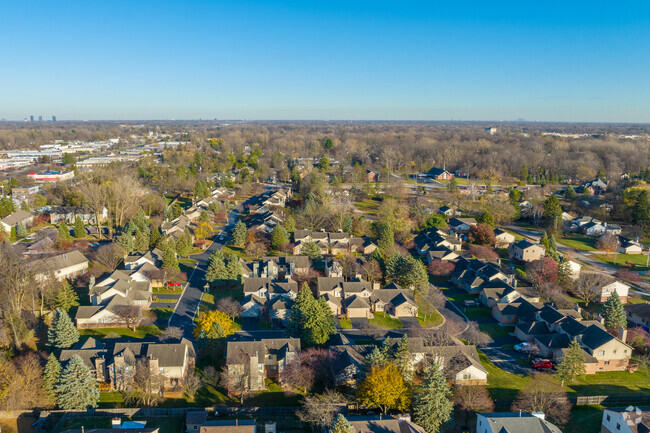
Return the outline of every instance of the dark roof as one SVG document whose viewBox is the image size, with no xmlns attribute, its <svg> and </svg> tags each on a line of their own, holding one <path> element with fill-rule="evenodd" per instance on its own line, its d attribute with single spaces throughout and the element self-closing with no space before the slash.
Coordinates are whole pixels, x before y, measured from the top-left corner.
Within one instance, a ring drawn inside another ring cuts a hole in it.
<svg viewBox="0 0 650 433">
<path fill-rule="evenodd" d="M 550 324 L 553 324 L 565 318 L 565 316 L 557 310 L 549 306 L 544 306 L 538 313 L 540 319 Z"/>
<path fill-rule="evenodd" d="M 530 322 L 523 322 L 516 325 L 516 328 L 523 332 L 524 334 L 529 335 L 541 335 L 550 333 L 548 326 L 543 322 L 535 321 Z"/>
<path fill-rule="evenodd" d="M 428 176 L 432 176 L 437 177 L 445 173 L 449 173 L 448 171 L 442 168 L 434 167 L 433 167 L 425 174 Z"/>
<path fill-rule="evenodd" d="M 624 308 L 627 312 L 638 316 L 642 319 L 648 321 L 650 320 L 650 304 L 645 303 L 643 304 L 630 304 L 625 306 Z"/>
<path fill-rule="evenodd" d="M 528 413 L 516 412 L 508 412 L 506 413 L 485 413 L 477 415 L 485 417 L 490 425 L 492 432 L 497 433 L 561 433 L 560 429 L 548 421 L 539 418 Z"/>
<path fill-rule="evenodd" d="M 569 337 L 564 334 L 552 333 L 554 334 L 550 334 L 540 335 L 536 336 L 536 340 L 540 342 L 540 344 L 546 347 L 554 349 L 563 348 L 567 348 L 570 342 Z"/>
<path fill-rule="evenodd" d="M 581 337 L 582 344 L 587 347 L 593 350 L 598 348 L 616 338 L 603 329 L 595 325 L 591 325 L 582 332 Z"/>
</svg>

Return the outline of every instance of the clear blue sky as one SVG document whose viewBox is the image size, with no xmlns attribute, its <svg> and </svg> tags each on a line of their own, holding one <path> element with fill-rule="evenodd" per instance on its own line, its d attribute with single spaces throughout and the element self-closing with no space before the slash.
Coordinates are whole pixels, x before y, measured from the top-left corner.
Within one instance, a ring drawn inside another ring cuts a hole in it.
<svg viewBox="0 0 650 433">
<path fill-rule="evenodd" d="M 31 114 L 62 119 L 191 119 L 196 118 L 245 119 L 317 119 L 508 120 L 523 118 L 529 120 L 650 122 L 650 2 L 554 1 L 483 2 L 461 1 L 247 1 L 85 1 L 4 1 L 0 13 L 0 118 L 21 119 Z"/>
</svg>

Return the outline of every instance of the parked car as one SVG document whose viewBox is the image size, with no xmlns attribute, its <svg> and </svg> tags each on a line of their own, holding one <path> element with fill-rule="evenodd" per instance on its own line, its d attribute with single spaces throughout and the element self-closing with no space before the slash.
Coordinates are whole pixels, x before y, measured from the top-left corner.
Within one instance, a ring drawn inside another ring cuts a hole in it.
<svg viewBox="0 0 650 433">
<path fill-rule="evenodd" d="M 479 305 L 479 303 L 477 301 L 473 300 L 465 300 L 463 304 L 465 308 L 470 307 L 478 307 Z"/>
<path fill-rule="evenodd" d="M 180 282 L 167 282 L 167 285 L 170 286 L 174 287 L 178 287 L 182 285 Z"/>
<path fill-rule="evenodd" d="M 523 342 L 514 346 L 514 350 L 518 352 L 527 352 L 531 350 L 532 346 L 527 342 Z"/>
<path fill-rule="evenodd" d="M 554 364 L 551 360 L 538 358 L 533 360 L 531 364 L 533 369 L 534 368 L 538 370 L 545 370 L 552 369 L 554 368 Z"/>
</svg>

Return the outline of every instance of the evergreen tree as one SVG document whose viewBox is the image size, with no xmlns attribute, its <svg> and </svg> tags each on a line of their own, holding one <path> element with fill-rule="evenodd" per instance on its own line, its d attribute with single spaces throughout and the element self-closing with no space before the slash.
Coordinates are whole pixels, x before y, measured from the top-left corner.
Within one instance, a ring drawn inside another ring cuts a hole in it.
<svg viewBox="0 0 650 433">
<path fill-rule="evenodd" d="M 163 251 L 162 267 L 168 271 L 180 271 L 180 270 L 175 250 L 167 243 Z"/>
<path fill-rule="evenodd" d="M 75 238 L 82 238 L 86 236 L 85 226 L 83 222 L 79 216 L 77 216 L 75 220 L 73 232 Z"/>
<path fill-rule="evenodd" d="M 79 332 L 74 326 L 70 318 L 66 312 L 61 309 L 57 309 L 50 328 L 48 330 L 48 343 L 52 348 L 63 349 L 68 348 L 79 340 Z"/>
<path fill-rule="evenodd" d="M 314 242 L 304 242 L 300 250 L 300 254 L 308 256 L 312 260 L 317 260 L 322 258 L 320 247 Z"/>
<path fill-rule="evenodd" d="M 205 210 L 203 210 L 200 215 L 199 218 L 199 222 L 203 222 L 208 223 L 210 222 L 210 217 L 207 211 Z"/>
<path fill-rule="evenodd" d="M 245 245 L 246 241 L 246 236 L 247 232 L 246 227 L 244 223 L 239 220 L 235 225 L 233 230 L 232 237 L 233 244 L 237 246 L 241 246 Z"/>
<path fill-rule="evenodd" d="M 548 239 L 548 248 L 546 252 L 546 255 L 552 258 L 557 261 L 559 258 L 559 253 L 557 249 L 557 246 L 555 238 L 553 234 L 552 233 Z"/>
<path fill-rule="evenodd" d="M 206 280 L 210 285 L 216 284 L 217 281 L 224 280 L 226 279 L 226 269 L 225 258 L 223 252 L 219 251 L 215 251 L 210 257 L 208 267 L 206 271 Z"/>
<path fill-rule="evenodd" d="M 488 225 L 494 229 L 495 225 L 494 219 L 489 210 L 485 210 L 483 214 L 481 219 L 483 223 Z"/>
<path fill-rule="evenodd" d="M 61 374 L 59 382 L 55 390 L 58 395 L 57 404 L 64 410 L 84 410 L 89 407 L 96 408 L 100 396 L 95 377 L 84 364 L 82 360 L 77 354 L 70 358 L 67 365 Z"/>
<path fill-rule="evenodd" d="M 15 231 L 17 239 L 18 238 L 24 238 L 27 234 L 26 225 L 22 222 L 18 222 L 15 227 Z"/>
<path fill-rule="evenodd" d="M 0 198 L 0 218 L 2 218 L 16 211 L 15 205 L 11 197 L 9 196 L 4 196 Z"/>
<path fill-rule="evenodd" d="M 387 251 L 393 247 L 394 243 L 394 232 L 392 226 L 388 222 L 380 221 L 374 224 L 374 228 L 376 233 L 377 239 L 377 244 L 382 251 Z"/>
<path fill-rule="evenodd" d="M 124 250 L 128 255 L 134 251 L 135 243 L 135 237 L 127 233 L 123 233 L 115 239 L 115 243 L 124 249 Z"/>
<path fill-rule="evenodd" d="M 650 221 L 650 216 L 648 200 L 648 193 L 645 189 L 638 194 L 638 195 L 631 214 L 633 223 L 634 223 L 644 228 Z"/>
<path fill-rule="evenodd" d="M 44 370 L 43 377 L 43 387 L 52 402 L 56 402 L 57 400 L 56 386 L 59 381 L 60 376 L 62 368 L 60 363 L 54 354 L 55 353 L 50 353 L 47 363 Z"/>
<path fill-rule="evenodd" d="M 415 258 L 409 255 L 407 258 L 409 265 L 408 273 L 405 275 L 404 282 L 407 287 L 411 287 L 416 290 L 427 290 L 429 286 L 429 280 L 428 273 L 427 269 L 421 260 Z"/>
<path fill-rule="evenodd" d="M 545 231 L 540 239 L 540 243 L 545 249 L 548 252 L 550 248 L 549 240 L 547 231 L 546 233 Z"/>
<path fill-rule="evenodd" d="M 442 426 L 452 418 L 453 405 L 449 398 L 452 392 L 440 368 L 434 363 L 427 368 L 424 375 L 423 382 L 415 388 L 413 402 L 413 408 L 414 422 L 423 428 L 428 433 L 436 433 L 440 431 Z"/>
<path fill-rule="evenodd" d="M 342 228 L 343 232 L 350 234 L 352 234 L 352 233 L 354 229 L 354 222 L 353 218 L 349 215 L 345 215 L 343 221 Z"/>
<path fill-rule="evenodd" d="M 411 361 L 411 354 L 409 348 L 408 337 L 405 333 L 401 338 L 396 350 L 394 357 L 394 363 L 397 367 L 404 379 L 409 382 L 412 380 L 413 373 Z"/>
<path fill-rule="evenodd" d="M 597 174 L 597 178 L 602 180 L 606 180 L 605 168 L 603 162 L 601 161 L 600 167 L 598 172 Z"/>
<path fill-rule="evenodd" d="M 284 228 L 285 228 L 287 232 L 291 233 L 295 232 L 296 228 L 296 223 L 294 217 L 290 214 L 285 220 L 284 224 Z"/>
<path fill-rule="evenodd" d="M 566 190 L 565 193 L 565 198 L 569 200 L 575 200 L 577 197 L 577 195 L 574 189 L 571 185 L 569 185 Z"/>
<path fill-rule="evenodd" d="M 145 226 L 145 229 L 139 229 L 135 236 L 134 241 L 134 250 L 141 253 L 145 253 L 149 249 L 150 239 L 150 234 L 149 230 Z"/>
<path fill-rule="evenodd" d="M 129 220 L 126 225 L 122 228 L 122 233 L 126 233 L 133 236 L 137 232 L 138 228 L 136 224 L 131 220 Z"/>
<path fill-rule="evenodd" d="M 135 224 L 139 230 L 144 230 L 147 228 L 147 224 L 146 217 L 144 210 L 140 207 L 137 213 L 135 220 Z"/>
<path fill-rule="evenodd" d="M 620 327 L 627 328 L 627 321 L 625 311 L 618 294 L 615 290 L 609 297 L 602 308 L 601 314 L 604 320 L 604 327 L 610 331 L 619 329 Z"/>
<path fill-rule="evenodd" d="M 61 222 L 57 228 L 57 230 L 59 238 L 66 240 L 70 238 L 70 230 L 68 226 L 65 221 L 61 221 Z"/>
<path fill-rule="evenodd" d="M 288 244 L 289 240 L 288 234 L 284 228 L 280 225 L 276 225 L 272 232 L 271 237 L 271 243 L 272 247 L 276 250 L 283 247 Z"/>
<path fill-rule="evenodd" d="M 20 209 L 26 211 L 26 212 L 30 212 L 31 210 L 27 202 L 26 201 L 22 201 L 21 204 Z"/>
<path fill-rule="evenodd" d="M 523 181 L 528 182 L 529 178 L 529 172 L 527 166 L 524 164 L 521 169 L 520 179 Z"/>
<path fill-rule="evenodd" d="M 552 195 L 546 199 L 544 205 L 545 215 L 547 219 L 549 226 L 553 226 L 557 231 L 558 222 L 561 220 L 562 210 L 559 200 L 555 195 Z"/>
<path fill-rule="evenodd" d="M 340 412 L 332 425 L 329 430 L 329 433 L 352 433 L 353 429 L 351 425 L 348 421 Z"/>
<path fill-rule="evenodd" d="M 76 292 L 68 281 L 64 280 L 61 287 L 58 292 L 54 301 L 55 307 L 67 313 L 71 307 L 79 305 L 79 300 L 78 296 Z"/>
<path fill-rule="evenodd" d="M 289 335 L 300 338 L 306 346 L 320 346 L 326 343 L 330 336 L 336 332 L 336 327 L 334 318 L 331 310 L 324 298 L 316 300 L 306 282 L 302 287 L 295 302 L 290 311 L 287 327 Z"/>
<path fill-rule="evenodd" d="M 556 368 L 558 377 L 561 379 L 563 385 L 565 381 L 573 382 L 577 376 L 586 374 L 585 362 L 586 362 L 585 354 L 575 336 Z"/>
<path fill-rule="evenodd" d="M 375 346 L 371 352 L 365 357 L 366 367 L 366 371 L 370 371 L 372 367 L 383 367 L 388 361 L 383 350 L 376 346 Z"/>
<path fill-rule="evenodd" d="M 150 250 L 158 246 L 158 244 L 163 238 L 162 234 L 159 228 L 160 227 L 156 227 L 150 226 L 149 246 Z"/>
<path fill-rule="evenodd" d="M 457 178 L 453 177 L 452 178 L 448 184 L 448 191 L 452 193 L 456 192 L 458 188 L 458 184 L 456 179 Z"/>
<path fill-rule="evenodd" d="M 572 270 L 569 261 L 566 257 L 562 257 L 558 264 L 558 268 L 557 283 L 562 287 L 567 290 L 574 280 L 571 278 L 572 274 Z"/>
<path fill-rule="evenodd" d="M 176 252 L 179 257 L 187 256 L 190 252 L 192 247 L 190 235 L 186 232 L 183 236 L 179 237 L 175 244 L 175 248 Z"/>
<path fill-rule="evenodd" d="M 226 266 L 226 274 L 229 280 L 236 282 L 237 284 L 241 284 L 242 274 L 242 269 L 239 260 L 236 256 L 232 255 L 227 261 Z"/>
</svg>

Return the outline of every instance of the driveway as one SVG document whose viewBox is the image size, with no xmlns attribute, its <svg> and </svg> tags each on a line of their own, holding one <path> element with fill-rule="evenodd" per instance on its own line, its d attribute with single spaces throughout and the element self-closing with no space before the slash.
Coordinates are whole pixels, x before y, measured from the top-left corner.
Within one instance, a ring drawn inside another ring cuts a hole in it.
<svg viewBox="0 0 650 433">
<path fill-rule="evenodd" d="M 353 329 L 370 329 L 371 327 L 367 318 L 351 318 L 350 320 Z"/>
<path fill-rule="evenodd" d="M 528 375 L 532 374 L 536 371 L 530 367 L 518 364 L 517 360 L 523 357 L 521 354 L 511 349 L 503 349 L 500 347 L 485 347 L 480 349 L 490 360 L 496 366 L 510 373 Z"/>
<path fill-rule="evenodd" d="M 260 328 L 260 322 L 259 318 L 255 317 L 244 317 L 240 320 L 242 320 L 242 330 L 248 331 L 252 331 L 259 330 Z"/>
<path fill-rule="evenodd" d="M 421 328 L 421 326 L 416 317 L 404 317 L 399 319 L 401 323 L 403 328 L 408 329 Z"/>
</svg>

